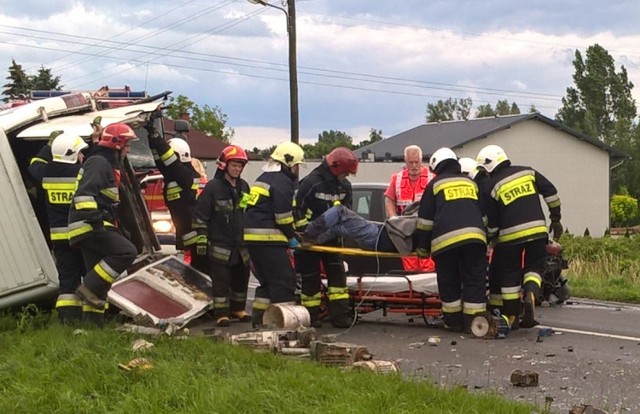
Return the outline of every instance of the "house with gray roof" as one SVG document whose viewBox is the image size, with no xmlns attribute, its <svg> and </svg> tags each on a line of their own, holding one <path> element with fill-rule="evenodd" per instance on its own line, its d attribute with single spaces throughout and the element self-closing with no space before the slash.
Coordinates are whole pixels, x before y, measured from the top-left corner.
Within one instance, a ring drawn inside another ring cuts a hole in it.
<svg viewBox="0 0 640 414">
<path fill-rule="evenodd" d="M 504 149 L 513 164 L 531 166 L 552 181 L 557 188 L 562 202 L 562 224 L 573 234 L 582 235 L 587 228 L 593 237 L 602 236 L 609 227 L 610 193 L 610 172 L 631 157 L 597 140 L 538 113 L 482 118 L 461 121 L 451 121 L 424 124 L 383 140 L 358 149 L 356 153 L 364 160 L 379 162 L 402 162 L 405 146 L 414 144 L 422 147 L 425 163 L 438 148 L 448 147 L 454 150 L 458 156 L 475 158 L 480 149 L 489 144 L 499 145 Z"/>
</svg>

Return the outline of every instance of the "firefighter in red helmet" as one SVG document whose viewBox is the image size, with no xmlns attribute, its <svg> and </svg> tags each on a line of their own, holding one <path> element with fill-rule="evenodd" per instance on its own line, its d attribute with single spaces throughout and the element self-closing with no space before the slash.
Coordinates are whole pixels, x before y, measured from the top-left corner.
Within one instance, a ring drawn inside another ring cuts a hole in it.
<svg viewBox="0 0 640 414">
<path fill-rule="evenodd" d="M 343 205 L 350 209 L 352 204 L 352 193 L 351 184 L 347 178 L 350 174 L 357 174 L 358 162 L 357 156 L 350 149 L 343 147 L 337 147 L 326 156 L 322 163 L 300 182 L 300 186 L 296 196 L 296 229 L 303 231 L 309 222 L 321 216 L 326 210 L 336 205 Z M 298 250 L 295 254 L 296 269 L 301 275 L 302 284 L 301 303 L 310 313 L 312 326 L 321 327 L 320 313 L 321 297 L 321 265 L 323 266 L 328 282 L 328 311 L 333 327 L 344 328 L 349 327 L 353 322 L 354 314 L 350 307 L 348 291 L 346 285 L 346 278 L 342 254 L 322 253 Z M 334 245 L 341 245 L 341 239 L 330 242 Z"/>
<path fill-rule="evenodd" d="M 240 177 L 248 159 L 245 150 L 236 145 L 229 145 L 223 149 L 217 161 L 218 168 L 213 179 L 209 181 L 198 198 L 193 217 L 192 229 L 197 232 L 197 255 L 208 255 L 209 271 L 213 287 L 213 314 L 217 326 L 229 326 L 230 318 L 236 319 L 242 322 L 250 322 L 251 318 L 245 311 L 248 283 L 250 272 L 248 251 L 243 242 L 244 222 L 244 214 L 250 191 L 248 183 Z"/>
<path fill-rule="evenodd" d="M 138 254 L 136 246 L 118 231 L 117 222 L 117 207 L 119 203 L 120 171 L 120 164 L 130 149 L 130 142 L 137 139 L 133 130 L 125 123 L 115 123 L 104 128 L 97 144 L 79 172 L 74 196 L 70 206 L 69 217 L 69 241 L 72 246 L 77 246 L 81 249 L 87 270 L 83 282 L 76 290 L 76 295 L 83 300 L 83 318 L 101 326 L 104 320 L 104 312 L 108 293 L 114 280 L 132 264 Z"/>
</svg>

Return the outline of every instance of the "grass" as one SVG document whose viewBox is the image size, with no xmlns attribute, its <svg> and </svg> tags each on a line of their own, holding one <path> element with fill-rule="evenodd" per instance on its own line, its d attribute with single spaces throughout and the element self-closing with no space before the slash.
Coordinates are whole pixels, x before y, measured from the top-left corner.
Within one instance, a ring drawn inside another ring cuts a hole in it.
<svg viewBox="0 0 640 414">
<path fill-rule="evenodd" d="M 141 336 L 116 332 L 112 324 L 101 330 L 87 330 L 85 334 L 74 335 L 72 328 L 58 325 L 49 316 L 27 308 L 18 318 L 9 315 L 0 317 L 0 395 L 0 412 L 11 413 L 47 412 L 52 413 L 246 413 L 387 413 L 527 413 L 544 411 L 532 406 L 506 400 L 495 394 L 475 394 L 462 389 L 443 389 L 425 380 L 409 379 L 394 375 L 385 376 L 367 372 L 346 372 L 315 363 L 255 352 L 249 349 L 212 341 L 203 337 L 190 337 L 183 340 L 171 337 L 146 338 L 156 345 L 142 354 L 131 351 L 131 342 Z M 118 368 L 119 363 L 126 364 L 135 357 L 146 357 L 154 367 L 148 370 L 125 372 Z"/>
<path fill-rule="evenodd" d="M 606 237 L 595 239 L 588 237 L 564 237 L 561 241 L 564 247 L 564 257 L 569 259 L 569 267 L 564 274 L 569 280 L 569 284 L 572 296 L 600 300 L 630 303 L 640 303 L 640 237 L 634 236 L 632 237 L 614 238 Z"/>
</svg>

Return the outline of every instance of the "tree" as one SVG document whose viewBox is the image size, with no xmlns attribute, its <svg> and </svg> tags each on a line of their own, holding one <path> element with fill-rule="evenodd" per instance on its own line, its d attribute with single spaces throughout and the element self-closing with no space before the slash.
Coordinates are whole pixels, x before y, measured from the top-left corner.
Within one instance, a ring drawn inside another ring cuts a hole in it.
<svg viewBox="0 0 640 414">
<path fill-rule="evenodd" d="M 18 99 L 22 96 L 27 96 L 31 88 L 30 79 L 22 67 L 22 65 L 16 63 L 15 59 L 12 59 L 12 64 L 8 69 L 10 74 L 6 78 L 9 82 L 3 85 L 2 95 L 4 95 L 3 101 L 7 102 L 14 99 Z"/>
<path fill-rule="evenodd" d="M 192 127 L 224 142 L 230 143 L 235 131 L 226 125 L 228 118 L 226 114 L 217 106 L 212 108 L 208 104 L 201 107 L 182 94 L 175 98 L 170 98 L 170 103 L 167 109 L 167 116 L 174 120 L 181 119 L 183 114 L 187 114 Z"/>
<path fill-rule="evenodd" d="M 429 122 L 447 121 L 458 120 L 464 120 L 468 119 L 472 105 L 472 98 L 463 98 L 459 100 L 454 98 L 449 98 L 446 100 L 438 100 L 436 104 L 431 103 L 427 104 L 427 112 L 426 121 Z"/>
<path fill-rule="evenodd" d="M 378 142 L 384 139 L 382 135 L 382 131 L 372 128 L 371 127 L 369 136 L 369 140 L 365 140 L 360 142 L 354 149 L 355 149 L 369 145 L 373 143 Z"/>
<path fill-rule="evenodd" d="M 621 66 L 620 71 L 616 72 L 614 58 L 602 47 L 596 44 L 587 48 L 586 59 L 576 49 L 574 63 L 575 72 L 573 76 L 574 86 L 566 88 L 567 96 L 562 99 L 563 105 L 556 115 L 556 120 L 632 155 L 634 159 L 640 155 L 640 147 L 639 134 L 633 122 L 637 114 L 636 104 L 632 96 L 633 83 L 629 81 L 625 67 Z M 637 199 L 640 195 L 640 180 L 636 179 L 639 168 L 637 162 L 626 162 L 621 166 L 614 169 L 612 175 L 612 187 L 616 193 L 622 186 L 626 186 L 633 197 Z"/>
<path fill-rule="evenodd" d="M 37 74 L 29 77 L 30 85 L 30 89 L 35 90 L 61 90 L 61 86 L 60 84 L 61 80 L 60 76 L 53 76 L 51 72 L 51 68 L 45 68 L 42 64 Z"/>
<path fill-rule="evenodd" d="M 575 85 L 566 89 L 567 96 L 562 99 L 563 106 L 556 115 L 556 119 L 568 126 L 579 130 L 610 145 L 615 145 L 621 140 L 628 140 L 628 135 L 637 112 L 635 102 L 631 93 L 633 85 L 628 79 L 626 68 L 622 65 L 619 72 L 616 73 L 614 59 L 601 45 L 596 44 L 587 48 L 585 60 L 579 50 L 575 52 L 573 81 Z"/>
<path fill-rule="evenodd" d="M 521 114 L 518 105 L 513 101 L 510 105 L 507 99 L 497 101 L 495 110 L 490 103 L 483 105 L 479 106 L 476 112 L 476 118 L 496 116 L 497 115 L 501 116 Z"/>
<path fill-rule="evenodd" d="M 324 131 L 318 135 L 318 141 L 315 145 L 310 144 L 306 144 L 302 146 L 305 152 L 305 158 L 310 159 L 319 159 L 333 150 L 338 147 L 345 147 L 353 150 L 353 138 L 344 132 L 331 130 L 329 131 Z"/>
</svg>

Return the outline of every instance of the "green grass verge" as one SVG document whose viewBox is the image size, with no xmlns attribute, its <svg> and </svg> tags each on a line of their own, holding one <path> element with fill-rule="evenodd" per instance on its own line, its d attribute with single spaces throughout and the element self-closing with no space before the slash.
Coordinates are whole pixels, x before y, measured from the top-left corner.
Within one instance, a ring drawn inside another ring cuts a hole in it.
<svg viewBox="0 0 640 414">
<path fill-rule="evenodd" d="M 115 332 L 113 324 L 101 330 L 87 330 L 86 334 L 74 335 L 72 329 L 50 321 L 48 317 L 31 309 L 18 318 L 7 316 L 0 317 L 0 348 L 2 355 L 0 362 L 0 412 L 9 413 L 208 413 L 367 413 L 520 413 L 545 412 L 529 405 L 508 401 L 495 394 L 472 393 L 462 389 L 442 389 L 427 381 L 363 372 L 346 372 L 307 361 L 295 360 L 216 342 L 203 337 L 191 337 L 183 340 L 170 337 L 146 338 L 154 343 L 155 347 L 142 353 L 131 351 L 131 342 L 141 336 Z M 142 356 L 154 365 L 150 370 L 125 372 L 118 368 L 119 363 L 127 364 L 131 359 Z"/>
</svg>

